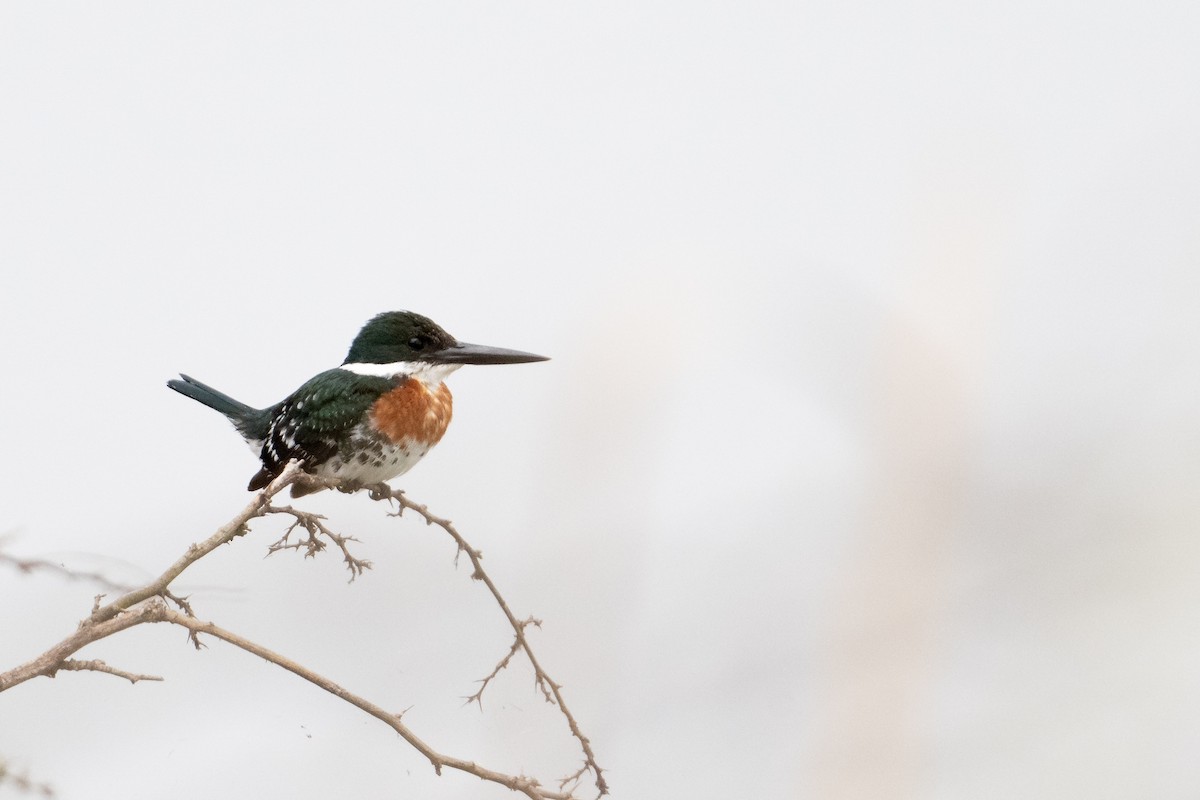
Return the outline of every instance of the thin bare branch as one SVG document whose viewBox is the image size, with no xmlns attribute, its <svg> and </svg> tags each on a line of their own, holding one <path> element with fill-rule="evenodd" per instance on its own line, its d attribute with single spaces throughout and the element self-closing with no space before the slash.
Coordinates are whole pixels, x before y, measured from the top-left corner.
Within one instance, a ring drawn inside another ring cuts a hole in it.
<svg viewBox="0 0 1200 800">
<path fill-rule="evenodd" d="M 559 785 L 560 790 L 572 794 L 584 775 L 590 770 L 589 765 L 585 762 L 576 772 L 560 780 Z"/>
<path fill-rule="evenodd" d="M 147 585 L 128 591 L 108 604 L 101 605 L 103 596 L 97 596 L 91 614 L 81 622 L 76 632 L 31 661 L 0 674 L 0 692 L 38 676 L 53 677 L 71 655 L 87 644 L 102 639 L 145 621 L 148 599 L 167 596 L 170 583 L 195 562 L 220 546 L 247 532 L 246 524 L 250 520 L 264 514 L 272 497 L 296 480 L 301 471 L 299 464 L 292 461 L 270 485 L 255 494 L 249 504 L 232 519 L 200 544 L 194 544 L 161 575 Z M 187 611 L 187 601 L 170 594 L 171 599 Z M 193 637 L 193 644 L 199 648 L 200 642 Z"/>
<path fill-rule="evenodd" d="M 140 681 L 163 681 L 163 677 L 157 676 L 133 673 L 110 666 L 103 661 L 98 660 L 83 661 L 69 658 L 62 661 L 58 666 L 59 671 L 95 671 L 110 674 L 124 678 L 135 684 Z"/>
<path fill-rule="evenodd" d="M 589 738 L 584 735 L 571 711 L 567 707 L 561 691 L 561 686 L 552 680 L 540 664 L 525 634 L 525 624 L 518 620 L 492 580 L 482 566 L 482 553 L 471 546 L 457 530 L 450 521 L 429 512 L 427 506 L 408 500 L 402 491 L 394 490 L 385 484 L 366 487 L 372 499 L 393 501 L 400 507 L 392 516 L 400 516 L 405 509 L 411 509 L 420 515 L 428 525 L 437 525 L 453 538 L 457 548 L 456 556 L 465 552 L 473 567 L 472 578 L 483 582 L 508 620 L 515 634 L 515 645 L 524 651 L 535 673 L 535 683 L 541 690 L 545 699 L 552 704 L 557 705 L 567 722 L 571 733 L 579 742 L 584 755 L 584 767 L 594 775 L 595 784 L 600 796 L 608 794 L 608 786 L 594 753 Z M 502 665 L 508 659 L 502 659 Z"/>
<path fill-rule="evenodd" d="M 512 659 L 521 648 L 521 640 L 515 637 L 513 643 L 505 656 L 498 662 L 489 675 L 479 681 L 480 687 L 476 693 L 465 698 L 465 704 L 468 705 L 473 702 L 477 703 L 482 711 L 482 695 L 491 681 L 503 670 L 508 666 Z M 531 616 L 520 623 L 522 630 L 530 624 L 541 628 L 541 621 Z"/>
<path fill-rule="evenodd" d="M 23 573 L 31 573 L 39 571 L 51 572 L 70 580 L 88 581 L 107 589 L 114 591 L 128 591 L 131 587 L 113 581 L 101 573 L 71 569 L 59 563 L 41 559 L 22 559 L 0 552 L 0 563 L 8 564 Z"/>
<path fill-rule="evenodd" d="M 108 604 L 97 608 L 89 618 L 94 624 L 111 619 L 123 611 L 154 596 L 161 595 L 171 582 L 195 562 L 222 545 L 247 532 L 246 524 L 251 520 L 264 514 L 271 498 L 295 481 L 301 473 L 301 466 L 294 461 L 288 464 L 280 475 L 265 488 L 255 493 L 252 500 L 236 516 L 201 543 L 191 545 L 186 552 L 159 577 L 147 585 L 129 592 Z"/>
<path fill-rule="evenodd" d="M 289 507 L 273 507 L 270 499 L 303 476 L 294 462 L 264 490 L 259 491 L 243 510 L 202 543 L 192 545 L 168 570 L 147 585 L 127 592 L 103 606 L 103 595 L 97 596 L 91 613 L 72 634 L 31 661 L 0 674 L 0 692 L 38 676 L 54 677 L 59 671 L 99 671 L 135 682 L 162 678 L 119 670 L 99 660 L 81 660 L 70 657 L 82 647 L 143 623 L 166 622 L 188 629 L 190 640 L 199 648 L 201 633 L 206 633 L 283 667 L 384 722 L 429 760 L 439 776 L 445 766 L 506 787 L 533 800 L 574 800 L 573 790 L 564 789 L 571 779 L 561 782 L 558 791 L 543 788 L 535 778 L 505 774 L 434 750 L 402 722 L 401 714 L 389 712 L 293 661 L 197 617 L 186 596 L 178 596 L 169 589 L 171 582 L 198 560 L 247 532 L 248 521 L 272 513 L 289 514 L 295 521 L 282 538 L 268 549 L 270 553 L 280 549 L 302 549 L 310 556 L 326 547 L 321 536 L 337 544 L 353 578 L 371 565 L 350 555 L 346 543 L 356 540 L 331 532 L 321 521 L 323 517 Z M 573 778 L 577 779 L 590 770 L 602 795 L 608 791 L 586 737 L 579 734 L 575 720 L 562 702 L 559 686 L 549 679 L 534 657 L 524 633 L 527 626 L 541 623 L 532 617 L 518 622 L 480 564 L 482 554 L 470 547 L 446 520 L 439 519 L 396 493 L 393 499 L 423 515 L 429 524 L 438 524 L 452 534 L 461 553 L 466 552 L 474 567 L 474 577 L 485 582 L 512 625 L 516 636 L 511 648 L 471 699 L 479 703 L 486 685 L 507 666 L 518 650 L 524 650 L 535 670 L 535 679 L 549 700 L 559 706 L 584 749 L 586 762 Z M 308 537 L 295 543 L 287 541 L 289 533 L 303 527 Z M 29 569 L 42 568 L 40 562 L 22 562 L 9 558 L 8 563 L 33 565 Z M 384 499 L 375 489 L 371 496 Z"/>
<path fill-rule="evenodd" d="M 201 621 L 160 605 L 152 620 L 170 622 L 196 632 L 210 635 L 275 664 L 349 703 L 388 725 L 409 744 L 428 759 L 438 775 L 446 767 L 464 772 L 524 794 L 532 800 L 574 800 L 570 793 L 543 789 L 536 779 L 523 776 L 512 776 L 489 769 L 475 763 L 440 753 L 421 739 L 402 721 L 401 714 L 390 712 L 292 660 L 208 622 Z"/>
<path fill-rule="evenodd" d="M 91 617 L 84 620 L 75 632 L 33 660 L 0 674 L 0 693 L 38 676 L 54 677 L 64 662 L 84 646 L 147 621 L 153 610 L 152 604 L 143 604 L 136 608 L 101 621 L 92 621 Z"/>
<path fill-rule="evenodd" d="M 480 684 L 479 690 L 473 694 L 464 698 L 464 706 L 475 702 L 482 711 L 482 696 L 487 687 L 494 678 L 503 670 L 507 667 L 512 659 L 520 649 L 520 644 L 519 640 L 514 639 L 513 643 L 505 656 L 500 660 L 489 674 L 483 679 L 476 682 Z"/>
<path fill-rule="evenodd" d="M 192 617 L 196 616 L 190 604 L 188 596 L 178 596 L 169 589 L 164 589 L 160 596 L 172 603 L 188 616 Z M 203 649 L 205 645 L 199 638 L 194 631 L 189 630 L 188 635 L 189 640 L 195 649 L 199 650 Z"/>
<path fill-rule="evenodd" d="M 325 537 L 334 543 L 341 550 L 344 562 L 350 572 L 350 582 L 373 566 L 370 561 L 353 556 L 349 550 L 348 543 L 360 541 L 352 536 L 343 536 L 329 529 L 321 520 L 327 519 L 322 515 L 303 511 L 290 506 L 269 506 L 265 509 L 266 513 L 291 515 L 294 520 L 278 541 L 269 546 L 268 555 L 283 550 L 303 550 L 306 558 L 314 557 L 327 546 L 320 537 Z M 299 528 L 304 528 L 306 536 L 295 541 L 290 541 L 291 534 Z"/>
</svg>

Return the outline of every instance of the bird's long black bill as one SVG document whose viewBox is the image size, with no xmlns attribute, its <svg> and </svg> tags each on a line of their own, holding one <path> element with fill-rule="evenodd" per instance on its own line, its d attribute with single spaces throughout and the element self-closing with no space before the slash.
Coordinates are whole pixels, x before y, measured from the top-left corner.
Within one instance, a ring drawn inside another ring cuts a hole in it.
<svg viewBox="0 0 1200 800">
<path fill-rule="evenodd" d="M 432 360 L 439 363 L 456 364 L 473 364 L 477 365 L 529 363 L 549 360 L 548 357 L 521 351 L 460 342 L 432 354 Z"/>
</svg>

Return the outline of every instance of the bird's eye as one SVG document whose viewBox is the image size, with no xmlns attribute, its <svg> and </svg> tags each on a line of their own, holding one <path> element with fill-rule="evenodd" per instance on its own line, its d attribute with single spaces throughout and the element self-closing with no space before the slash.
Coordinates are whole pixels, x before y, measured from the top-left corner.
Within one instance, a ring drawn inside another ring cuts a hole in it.
<svg viewBox="0 0 1200 800">
<path fill-rule="evenodd" d="M 409 347 L 414 350 L 419 350 L 423 349 L 424 345 L 424 340 L 420 337 L 412 337 L 408 342 Z"/>
</svg>

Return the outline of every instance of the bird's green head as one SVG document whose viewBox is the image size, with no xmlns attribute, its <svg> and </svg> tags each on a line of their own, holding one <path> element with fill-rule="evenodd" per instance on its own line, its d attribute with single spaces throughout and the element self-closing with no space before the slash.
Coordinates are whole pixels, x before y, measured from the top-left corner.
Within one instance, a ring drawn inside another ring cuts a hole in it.
<svg viewBox="0 0 1200 800">
<path fill-rule="evenodd" d="M 427 317 L 409 311 L 392 311 L 379 314 L 366 323 L 355 338 L 343 364 L 393 364 L 419 362 L 434 364 L 512 364 L 549 360 L 545 357 L 520 351 L 459 342 L 439 326 Z"/>
</svg>

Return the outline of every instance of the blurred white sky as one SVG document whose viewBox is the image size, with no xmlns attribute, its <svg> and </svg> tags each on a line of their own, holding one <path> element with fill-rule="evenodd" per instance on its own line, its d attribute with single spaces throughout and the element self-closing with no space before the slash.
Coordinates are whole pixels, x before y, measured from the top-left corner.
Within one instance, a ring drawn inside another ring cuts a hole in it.
<svg viewBox="0 0 1200 800">
<path fill-rule="evenodd" d="M 241 507 L 254 460 L 219 416 L 168 391 L 163 382 L 181 369 L 251 403 L 270 404 L 340 358 L 360 323 L 382 309 L 425 312 L 462 339 L 551 354 L 549 364 L 462 370 L 452 378 L 457 418 L 442 445 L 398 485 L 455 522 L 479 548 L 517 613 L 546 620 L 535 642 L 594 744 L 618 797 L 1193 797 L 1200 782 L 1200 511 L 1200 148 L 1200 9 L 1187 3 L 538 3 L 8 4 L 0 10 L 0 432 L 0 525 L 8 549 L 131 580 L 152 575 Z M 148 686 L 85 673 L 32 682 L 0 696 L 0 755 L 74 800 L 288 796 L 473 798 L 506 794 L 458 775 L 439 778 L 380 723 L 219 642 L 197 655 L 176 630 L 145 630 L 98 645 L 83 654 L 168 679 Z M 554 777 L 576 769 L 575 745 L 516 663 L 490 692 L 483 713 L 460 704 L 508 647 L 503 621 L 433 529 L 387 519 L 364 498 L 316 496 L 303 502 L 355 536 L 377 569 L 348 587 L 336 559 L 262 558 L 273 522 L 183 576 L 199 614 L 299 660 L 406 717 L 434 747 L 501 769 Z M 0 571 L 0 668 L 15 666 L 67 634 L 90 607 L 93 587 Z"/>
</svg>

